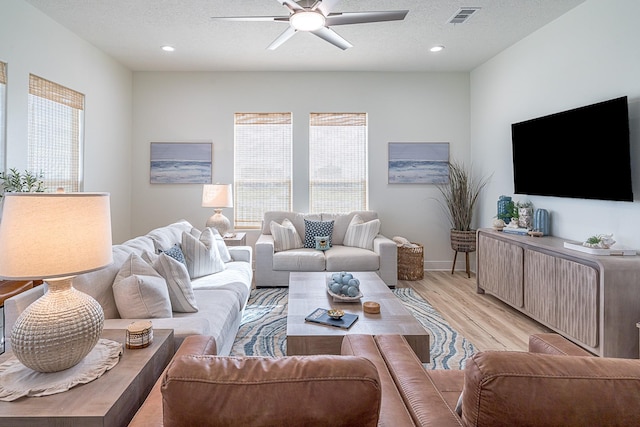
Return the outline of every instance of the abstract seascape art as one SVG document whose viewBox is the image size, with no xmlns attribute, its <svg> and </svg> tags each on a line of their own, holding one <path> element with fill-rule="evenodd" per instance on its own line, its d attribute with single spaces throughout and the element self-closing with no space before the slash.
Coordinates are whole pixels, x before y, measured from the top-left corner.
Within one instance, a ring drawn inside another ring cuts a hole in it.
<svg viewBox="0 0 640 427">
<path fill-rule="evenodd" d="M 388 154 L 388 184 L 443 184 L 448 182 L 449 143 L 402 143 L 390 142 Z"/>
<path fill-rule="evenodd" d="M 212 177 L 212 143 L 158 143 L 152 142 L 150 154 L 150 184 L 206 184 L 211 183 Z"/>
</svg>

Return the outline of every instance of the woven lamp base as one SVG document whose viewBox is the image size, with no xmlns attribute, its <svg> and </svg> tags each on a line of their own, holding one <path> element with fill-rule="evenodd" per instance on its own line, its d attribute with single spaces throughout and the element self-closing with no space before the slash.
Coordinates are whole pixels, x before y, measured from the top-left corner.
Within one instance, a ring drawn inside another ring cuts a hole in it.
<svg viewBox="0 0 640 427">
<path fill-rule="evenodd" d="M 27 367 L 39 372 L 57 372 L 75 366 L 94 348 L 102 332 L 104 323 L 104 313 L 99 303 L 90 296 L 73 288 L 71 283 L 72 277 L 56 280 L 47 280 L 48 288 L 47 293 L 29 306 L 18 318 L 11 333 L 11 347 L 16 358 Z"/>
</svg>

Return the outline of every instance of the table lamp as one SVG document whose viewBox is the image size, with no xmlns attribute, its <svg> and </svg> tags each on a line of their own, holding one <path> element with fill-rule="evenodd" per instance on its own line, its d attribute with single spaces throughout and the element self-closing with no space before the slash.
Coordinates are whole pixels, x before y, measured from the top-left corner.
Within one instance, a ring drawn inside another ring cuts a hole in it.
<svg viewBox="0 0 640 427">
<path fill-rule="evenodd" d="M 231 225 L 229 220 L 221 213 L 223 208 L 228 208 L 233 207 L 232 186 L 231 184 L 211 184 L 203 186 L 202 201 L 202 207 L 214 207 L 214 214 L 206 221 L 206 227 L 216 228 L 220 234 L 223 235 L 231 230 Z"/>
<path fill-rule="evenodd" d="M 11 332 L 11 345 L 15 357 L 27 367 L 40 372 L 55 372 L 67 369 L 77 364 L 94 348 L 103 330 L 104 314 L 100 304 L 90 296 L 75 289 L 72 285 L 72 280 L 75 275 L 100 269 L 112 263 L 112 246 L 109 193 L 5 193 L 3 213 L 0 228 L 0 278 L 23 280 L 43 279 L 48 285 L 47 293 L 24 310 L 17 320 Z"/>
</svg>

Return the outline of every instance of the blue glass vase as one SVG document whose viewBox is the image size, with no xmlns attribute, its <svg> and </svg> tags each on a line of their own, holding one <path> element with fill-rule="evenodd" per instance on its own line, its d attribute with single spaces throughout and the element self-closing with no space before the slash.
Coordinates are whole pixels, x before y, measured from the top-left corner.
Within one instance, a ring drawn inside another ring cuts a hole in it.
<svg viewBox="0 0 640 427">
<path fill-rule="evenodd" d="M 543 233 L 543 235 L 550 235 L 550 217 L 549 212 L 545 209 L 536 209 L 534 213 L 533 230 L 535 231 L 539 231 Z"/>
<path fill-rule="evenodd" d="M 513 199 L 509 196 L 501 195 L 498 200 L 497 205 L 497 218 L 505 220 L 504 221 L 506 225 L 511 221 L 510 214 L 508 207 L 509 207 L 509 203 Z"/>
</svg>

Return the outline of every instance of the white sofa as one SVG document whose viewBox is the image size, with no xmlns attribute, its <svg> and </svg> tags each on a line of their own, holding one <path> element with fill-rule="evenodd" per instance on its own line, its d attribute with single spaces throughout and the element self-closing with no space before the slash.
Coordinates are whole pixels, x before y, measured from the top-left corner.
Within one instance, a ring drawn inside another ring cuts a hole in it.
<svg viewBox="0 0 640 427">
<path fill-rule="evenodd" d="M 283 211 L 269 211 L 264 214 L 261 232 L 255 246 L 256 267 L 255 280 L 257 287 L 273 287 L 288 286 L 290 271 L 323 271 L 332 272 L 347 271 L 351 272 L 362 271 L 375 271 L 388 286 L 393 287 L 397 286 L 397 244 L 380 233 L 374 238 L 371 250 L 353 246 L 344 246 L 345 234 L 355 215 L 359 216 L 366 222 L 378 219 L 377 211 L 356 211 L 345 214 L 334 214 L 328 213 L 312 214 Z M 271 221 L 281 225 L 286 218 L 290 221 L 304 242 L 305 232 L 305 219 L 315 221 L 333 221 L 332 246 L 329 250 L 323 251 L 312 248 L 299 248 L 280 251 L 276 251 L 274 237 L 271 232 Z"/>
<path fill-rule="evenodd" d="M 154 329 L 173 329 L 176 350 L 187 335 L 207 335 L 215 338 L 217 354 L 222 355 L 229 354 L 241 322 L 243 312 L 249 296 L 252 284 L 252 249 L 248 246 L 228 247 L 232 260 L 224 264 L 224 270 L 213 274 L 207 275 L 190 280 L 198 310 L 194 312 L 173 312 L 172 317 L 156 318 L 150 319 Z M 94 297 L 102 306 L 105 316 L 104 329 L 124 329 L 131 323 L 141 319 L 121 318 L 112 287 L 117 274 L 132 252 L 141 256 L 146 251 L 156 254 L 158 248 L 170 248 L 175 244 L 181 242 L 183 232 L 190 233 L 193 227 L 189 222 L 182 220 L 164 227 L 154 229 L 146 235 L 134 238 L 119 245 L 113 245 L 113 263 L 100 270 L 76 276 L 73 281 L 74 287 Z M 8 337 L 19 314 L 30 304 L 44 294 L 46 285 L 37 287 L 6 300 L 5 305 L 5 324 Z M 10 349 L 10 338 L 6 346 Z"/>
</svg>

